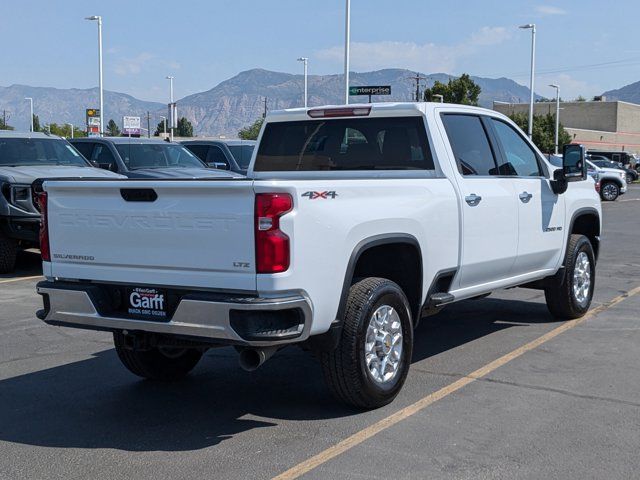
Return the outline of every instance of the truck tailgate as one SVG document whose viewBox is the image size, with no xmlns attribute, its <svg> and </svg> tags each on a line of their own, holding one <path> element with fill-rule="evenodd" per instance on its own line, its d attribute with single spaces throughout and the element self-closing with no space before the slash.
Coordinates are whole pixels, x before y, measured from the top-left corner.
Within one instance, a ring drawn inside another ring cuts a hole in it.
<svg viewBox="0 0 640 480">
<path fill-rule="evenodd" d="M 101 181 L 48 181 L 43 185 L 48 197 L 48 222 L 51 256 L 50 268 L 45 263 L 45 274 L 52 277 L 113 282 L 141 285 L 158 285 L 246 291 L 256 291 L 254 232 L 254 194 L 252 180 L 239 180 Z"/>
</svg>

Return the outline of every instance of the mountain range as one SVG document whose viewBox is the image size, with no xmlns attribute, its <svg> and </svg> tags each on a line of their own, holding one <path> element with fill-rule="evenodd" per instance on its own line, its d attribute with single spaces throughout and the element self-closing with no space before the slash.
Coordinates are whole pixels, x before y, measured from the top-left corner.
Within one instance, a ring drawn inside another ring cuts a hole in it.
<svg viewBox="0 0 640 480">
<path fill-rule="evenodd" d="M 242 72 L 206 91 L 187 96 L 177 101 L 179 116 L 184 116 L 192 122 L 195 135 L 235 137 L 241 128 L 252 123 L 261 116 L 266 106 L 269 110 L 302 106 L 303 97 L 303 76 L 260 69 L 253 69 Z M 34 101 L 34 112 L 39 116 L 41 124 L 52 122 L 83 126 L 85 122 L 85 109 L 98 107 L 98 89 L 66 89 L 14 85 L 0 88 L 0 116 L 5 109 L 8 113 L 7 122 L 20 130 L 28 130 L 29 106 L 24 97 L 32 97 Z M 372 101 L 409 101 L 415 97 L 415 72 L 402 69 L 385 69 L 376 71 L 350 74 L 350 85 L 391 85 L 391 95 L 374 97 Z M 143 116 L 142 125 L 146 128 L 146 114 L 150 111 L 152 132 L 160 119 L 160 115 L 166 115 L 167 107 L 163 103 L 143 101 L 126 94 L 105 90 L 105 122 L 112 118 L 121 125 L 123 115 Z M 482 89 L 479 100 L 481 106 L 491 107 L 493 101 L 526 102 L 529 96 L 529 89 L 507 78 L 493 79 L 471 76 Z M 309 75 L 308 80 L 309 106 L 343 103 L 343 75 Z M 621 89 L 605 93 L 609 98 L 640 102 L 640 81 Z M 422 74 L 421 88 L 432 85 L 436 81 L 447 82 L 452 76 L 441 73 Z M 368 97 L 351 97 L 351 103 L 368 101 Z"/>
</svg>

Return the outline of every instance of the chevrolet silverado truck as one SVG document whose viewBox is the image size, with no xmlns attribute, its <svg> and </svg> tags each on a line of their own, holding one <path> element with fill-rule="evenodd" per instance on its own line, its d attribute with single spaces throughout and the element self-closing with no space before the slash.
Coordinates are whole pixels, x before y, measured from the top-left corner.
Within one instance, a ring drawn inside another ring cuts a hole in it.
<svg viewBox="0 0 640 480">
<path fill-rule="evenodd" d="M 332 106 L 271 112 L 266 118 L 246 178 L 167 180 L 44 181 L 39 189 L 42 212 L 41 239 L 45 280 L 36 286 L 45 306 L 36 315 L 47 324 L 112 332 L 116 351 L 124 366 L 140 377 L 165 380 L 180 378 L 192 370 L 208 347 L 236 346 L 241 367 L 253 371 L 280 349 L 293 343 L 317 354 L 328 387 L 342 402 L 362 408 L 375 408 L 391 402 L 402 387 L 411 364 L 414 329 L 421 318 L 457 301 L 484 296 L 498 289 L 521 287 L 543 290 L 552 316 L 568 320 L 586 314 L 592 300 L 601 228 L 601 207 L 592 179 L 587 177 L 584 147 L 576 145 L 565 146 L 562 168 L 553 167 L 511 120 L 496 112 L 474 107 L 426 103 L 384 103 L 353 106 Z"/>
</svg>

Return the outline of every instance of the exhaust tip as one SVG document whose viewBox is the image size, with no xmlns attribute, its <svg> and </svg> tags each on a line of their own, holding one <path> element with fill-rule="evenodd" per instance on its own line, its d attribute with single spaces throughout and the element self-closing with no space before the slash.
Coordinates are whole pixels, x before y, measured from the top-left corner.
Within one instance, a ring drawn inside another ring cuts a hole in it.
<svg viewBox="0 0 640 480">
<path fill-rule="evenodd" d="M 245 349 L 240 352 L 239 361 L 240 366 L 246 371 L 254 371 L 259 368 L 264 361 L 264 357 L 259 350 L 249 349 Z"/>
<path fill-rule="evenodd" d="M 255 371 L 278 351 L 279 347 L 266 347 L 264 348 L 245 348 L 240 351 L 239 362 L 240 366 L 246 371 Z"/>
</svg>

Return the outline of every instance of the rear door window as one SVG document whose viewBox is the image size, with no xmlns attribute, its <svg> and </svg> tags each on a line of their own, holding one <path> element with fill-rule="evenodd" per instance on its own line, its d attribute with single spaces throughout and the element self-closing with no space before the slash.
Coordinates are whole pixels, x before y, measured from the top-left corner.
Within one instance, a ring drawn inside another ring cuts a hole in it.
<svg viewBox="0 0 640 480">
<path fill-rule="evenodd" d="M 381 170 L 433 170 L 434 166 L 422 117 L 387 117 L 379 118 L 320 119 L 316 120 L 289 122 L 275 122 L 267 124 L 259 147 L 254 166 L 254 171 L 286 171 Z"/>
<path fill-rule="evenodd" d="M 479 116 L 464 114 L 443 114 L 442 118 L 460 173 L 465 176 L 487 176 L 499 174 L 496 164 L 495 158 L 484 127 Z"/>
</svg>

